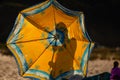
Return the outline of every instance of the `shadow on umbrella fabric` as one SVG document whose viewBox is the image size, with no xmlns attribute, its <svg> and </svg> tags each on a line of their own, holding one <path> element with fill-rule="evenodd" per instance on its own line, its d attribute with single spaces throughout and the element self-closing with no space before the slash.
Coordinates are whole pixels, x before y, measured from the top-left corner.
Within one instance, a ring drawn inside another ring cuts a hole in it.
<svg viewBox="0 0 120 80">
<path fill-rule="evenodd" d="M 71 71 L 70 75 L 72 75 L 74 70 L 73 65 L 74 56 L 76 48 L 76 40 L 74 38 L 70 39 L 68 37 L 68 31 L 65 24 L 61 22 L 56 25 L 56 29 L 55 42 L 53 42 L 52 47 L 54 51 L 52 59 L 49 63 L 49 65 L 50 65 L 52 69 L 50 74 L 55 78 L 59 75 L 57 74 L 61 74 L 60 77 L 61 75 L 63 79 L 64 77 L 64 75 Z"/>
</svg>

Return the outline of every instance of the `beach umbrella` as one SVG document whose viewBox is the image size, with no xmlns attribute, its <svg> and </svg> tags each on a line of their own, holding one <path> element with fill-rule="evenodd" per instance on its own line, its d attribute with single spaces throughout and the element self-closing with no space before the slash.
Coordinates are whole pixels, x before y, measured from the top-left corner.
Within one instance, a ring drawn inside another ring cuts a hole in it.
<svg viewBox="0 0 120 80">
<path fill-rule="evenodd" d="M 84 24 L 84 16 L 82 12 L 74 11 L 68 9 L 59 4 L 56 0 L 48 0 L 46 1 L 21 11 L 18 16 L 14 25 L 14 27 L 9 36 L 7 40 L 7 45 L 8 47 L 12 52 L 15 58 L 19 68 L 19 74 L 24 77 L 39 79 L 44 80 L 60 80 L 63 78 L 69 78 L 73 75 L 79 75 L 84 77 L 87 73 L 87 68 L 89 56 L 94 43 L 92 43 L 85 29 Z"/>
</svg>

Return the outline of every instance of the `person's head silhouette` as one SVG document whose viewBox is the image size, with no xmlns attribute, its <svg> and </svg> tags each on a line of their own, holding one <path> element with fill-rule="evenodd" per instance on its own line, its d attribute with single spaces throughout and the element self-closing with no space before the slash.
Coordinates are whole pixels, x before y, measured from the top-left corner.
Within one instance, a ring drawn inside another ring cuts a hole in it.
<svg viewBox="0 0 120 80">
<path fill-rule="evenodd" d="M 113 66 L 114 64 L 114 68 L 118 67 L 119 65 L 120 64 L 116 61 L 115 60 Z"/>
</svg>

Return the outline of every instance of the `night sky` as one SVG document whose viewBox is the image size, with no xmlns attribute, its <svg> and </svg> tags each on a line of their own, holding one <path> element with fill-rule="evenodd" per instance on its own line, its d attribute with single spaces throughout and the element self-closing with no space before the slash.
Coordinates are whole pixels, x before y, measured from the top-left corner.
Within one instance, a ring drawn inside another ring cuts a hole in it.
<svg viewBox="0 0 120 80">
<path fill-rule="evenodd" d="M 93 41 L 94 42 L 98 45 L 102 45 L 111 47 L 115 47 L 120 46 L 120 31 L 119 27 L 120 11 L 120 1 L 118 0 L 56 0 L 65 7 L 72 10 L 78 11 L 82 11 L 84 13 L 85 17 L 85 26 L 87 30 L 89 35 Z M 12 28 L 15 21 L 15 19 L 20 11 L 26 8 L 39 3 L 46 0 L 0 0 L 0 34 L 0 42 L 5 43 L 6 40 Z"/>
</svg>

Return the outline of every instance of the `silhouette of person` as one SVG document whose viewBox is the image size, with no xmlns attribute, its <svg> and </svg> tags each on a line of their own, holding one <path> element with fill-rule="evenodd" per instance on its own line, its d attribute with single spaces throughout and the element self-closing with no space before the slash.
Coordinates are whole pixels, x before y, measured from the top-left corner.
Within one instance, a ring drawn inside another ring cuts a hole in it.
<svg viewBox="0 0 120 80">
<path fill-rule="evenodd" d="M 51 61 L 49 62 L 49 66 L 50 65 L 52 69 L 50 75 L 51 73 L 51 75 L 54 79 L 55 80 L 56 77 L 61 76 L 60 80 L 68 80 L 69 76 L 72 75 L 73 73 L 74 68 L 73 70 L 73 64 L 74 56 L 76 48 L 76 40 L 72 38 L 73 39 L 69 39 L 68 35 L 68 31 L 66 25 L 62 22 L 61 22 L 57 24 L 56 27 L 56 33 L 54 37 L 55 37 L 55 41 L 53 45 L 52 44 L 53 52 L 53 57 Z M 63 76 L 68 72 L 71 74 L 68 76 Z"/>
<path fill-rule="evenodd" d="M 110 80 L 120 80 L 120 68 L 118 68 L 119 64 L 116 60 L 113 64 L 114 65 L 111 71 Z"/>
</svg>

